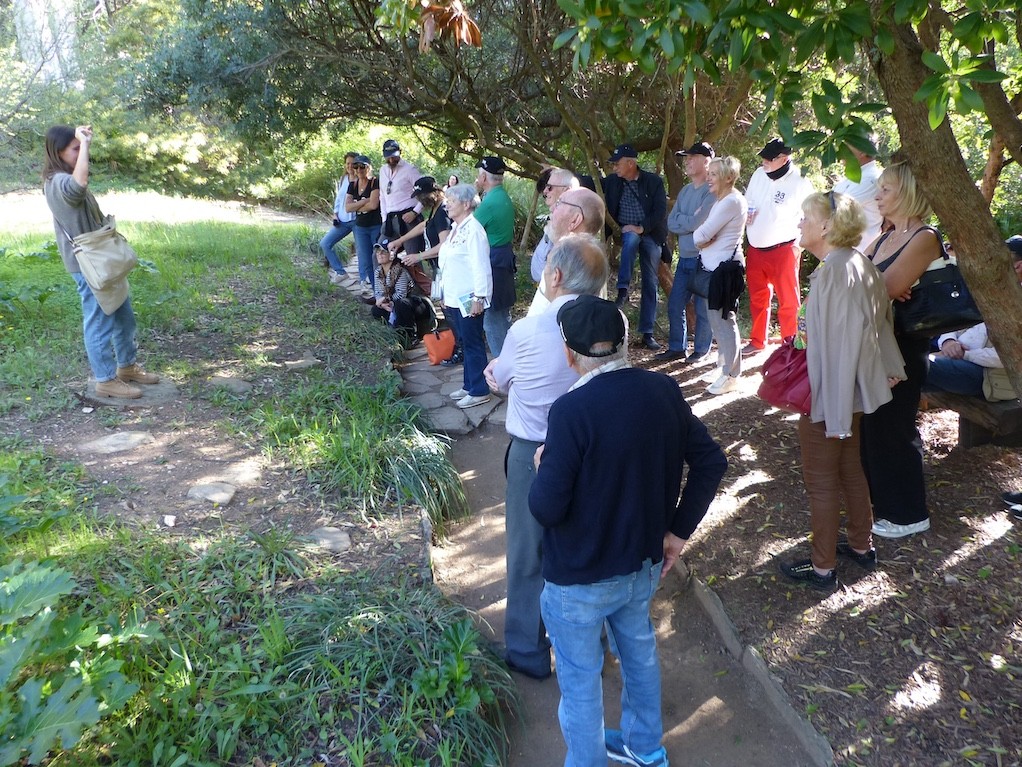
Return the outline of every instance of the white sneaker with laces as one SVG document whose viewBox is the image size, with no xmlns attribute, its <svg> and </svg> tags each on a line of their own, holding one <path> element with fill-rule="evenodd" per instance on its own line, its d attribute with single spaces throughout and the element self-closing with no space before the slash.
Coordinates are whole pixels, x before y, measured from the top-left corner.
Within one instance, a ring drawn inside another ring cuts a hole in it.
<svg viewBox="0 0 1022 767">
<path fill-rule="evenodd" d="M 904 525 L 893 523 L 887 520 L 881 519 L 876 519 L 872 527 L 872 533 L 880 537 L 891 539 L 902 538 L 911 535 L 928 531 L 930 528 L 930 520 L 927 518 L 919 522 Z"/>
<path fill-rule="evenodd" d="M 457 407 L 461 409 L 466 409 L 480 405 L 488 402 L 491 398 L 489 394 L 479 395 L 471 395 L 469 394 L 456 402 Z"/>
<path fill-rule="evenodd" d="M 468 395 L 468 391 L 463 388 L 460 388 L 453 392 L 449 395 L 452 400 L 459 400 L 463 398 Z"/>
<path fill-rule="evenodd" d="M 717 380 L 706 389 L 707 393 L 714 395 L 718 395 L 728 393 L 738 389 L 739 385 L 736 377 L 722 374 Z"/>
</svg>

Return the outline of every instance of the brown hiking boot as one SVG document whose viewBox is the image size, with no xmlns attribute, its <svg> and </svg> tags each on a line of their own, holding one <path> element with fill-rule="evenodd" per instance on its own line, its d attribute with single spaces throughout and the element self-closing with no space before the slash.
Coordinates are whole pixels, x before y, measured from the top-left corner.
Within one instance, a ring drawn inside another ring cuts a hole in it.
<svg viewBox="0 0 1022 767">
<path fill-rule="evenodd" d="M 96 387 L 96 395 L 100 397 L 135 399 L 142 397 L 142 391 L 138 387 L 132 386 L 119 378 L 115 378 L 108 381 L 101 382 L 97 382 Z"/>
<path fill-rule="evenodd" d="M 127 383 L 154 384 L 159 383 L 160 379 L 159 376 L 146 372 L 136 363 L 126 367 L 118 367 L 116 377 L 121 381 Z"/>
</svg>

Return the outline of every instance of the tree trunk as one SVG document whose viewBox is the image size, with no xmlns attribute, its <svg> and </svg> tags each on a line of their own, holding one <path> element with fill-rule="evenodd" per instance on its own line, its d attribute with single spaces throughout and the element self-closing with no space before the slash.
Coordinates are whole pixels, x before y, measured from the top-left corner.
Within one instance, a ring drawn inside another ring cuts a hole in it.
<svg viewBox="0 0 1022 767">
<path fill-rule="evenodd" d="M 894 51 L 888 58 L 878 50 L 870 50 L 871 62 L 896 120 L 902 147 L 919 185 L 944 229 L 955 244 L 962 270 L 976 299 L 995 346 L 1017 392 L 1022 392 L 1022 290 L 1012 268 L 1010 256 L 986 203 L 970 176 L 947 119 L 935 131 L 929 128 L 927 105 L 912 98 L 930 72 L 922 63 L 920 42 L 912 27 L 894 24 L 893 19 L 882 13 L 880 3 L 874 3 L 874 23 L 888 27 L 895 37 Z"/>
<path fill-rule="evenodd" d="M 991 140 L 988 152 L 988 157 L 980 187 L 981 193 L 988 206 L 992 200 L 1002 171 L 1006 164 L 1004 153 L 1005 143 L 996 133 Z"/>
</svg>

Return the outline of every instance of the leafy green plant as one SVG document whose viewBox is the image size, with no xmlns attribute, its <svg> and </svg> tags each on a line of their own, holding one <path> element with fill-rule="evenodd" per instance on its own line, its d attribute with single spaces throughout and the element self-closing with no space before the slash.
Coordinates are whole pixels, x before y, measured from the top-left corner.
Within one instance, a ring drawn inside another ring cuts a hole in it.
<svg viewBox="0 0 1022 767">
<path fill-rule="evenodd" d="M 16 561 L 0 568 L 0 740 L 0 766 L 21 763 L 38 764 L 54 748 L 72 749 L 84 731 L 106 716 L 122 708 L 140 687 L 126 679 L 121 670 L 124 661 L 118 656 L 124 645 L 134 645 L 152 638 L 146 626 L 135 623 L 124 629 L 112 625 L 98 626 L 87 620 L 79 610 L 63 615 L 56 609 L 58 601 L 71 593 L 76 584 L 65 570 L 40 563 Z"/>
</svg>

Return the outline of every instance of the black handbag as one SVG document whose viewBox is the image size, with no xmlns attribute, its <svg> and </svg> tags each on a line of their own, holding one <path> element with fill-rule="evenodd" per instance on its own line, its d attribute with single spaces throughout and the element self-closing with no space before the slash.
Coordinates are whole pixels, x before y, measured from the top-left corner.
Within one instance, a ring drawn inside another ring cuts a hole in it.
<svg viewBox="0 0 1022 767">
<path fill-rule="evenodd" d="M 687 288 L 691 293 L 704 298 L 708 297 L 711 278 L 713 273 L 703 268 L 700 256 L 697 260 L 696 271 L 689 273 Z"/>
<path fill-rule="evenodd" d="M 983 321 L 955 259 L 944 250 L 941 259 L 937 259 L 912 287 L 910 298 L 906 301 L 894 301 L 894 322 L 896 333 L 927 338 L 972 326 Z"/>
</svg>

